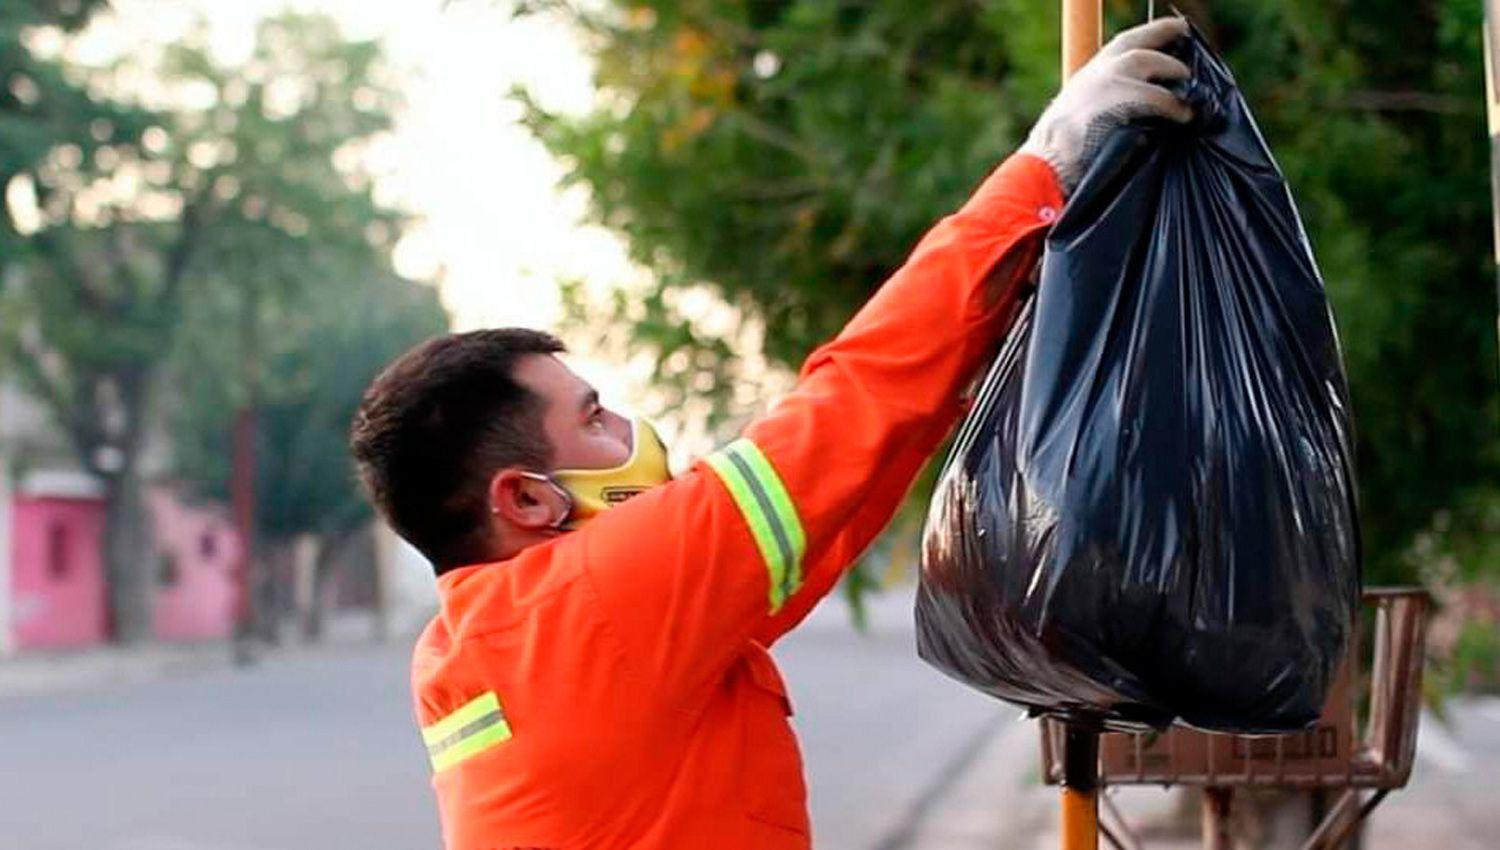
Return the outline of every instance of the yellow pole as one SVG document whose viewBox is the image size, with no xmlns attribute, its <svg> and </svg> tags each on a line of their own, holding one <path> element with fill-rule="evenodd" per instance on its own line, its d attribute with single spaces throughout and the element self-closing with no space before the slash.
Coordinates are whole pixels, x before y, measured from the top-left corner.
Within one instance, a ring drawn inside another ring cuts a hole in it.
<svg viewBox="0 0 1500 850">
<path fill-rule="evenodd" d="M 1098 731 L 1069 723 L 1064 742 L 1064 782 L 1061 813 L 1061 850 L 1097 850 L 1099 833 L 1097 795 L 1098 763 Z M 1064 82 L 1097 52 L 1102 43 L 1102 0 L 1062 0 L 1062 78 Z"/>
<path fill-rule="evenodd" d="M 1065 728 L 1063 755 L 1063 790 L 1061 814 L 1061 850 L 1098 850 L 1099 823 L 1097 798 L 1099 730 L 1091 725 L 1069 722 Z"/>
<path fill-rule="evenodd" d="M 1093 791 L 1083 792 L 1070 788 L 1064 788 L 1062 800 L 1062 850 L 1098 850 L 1098 822 L 1096 793 Z"/>
<path fill-rule="evenodd" d="M 1102 0 L 1062 0 L 1062 78 L 1064 82 L 1097 52 L 1102 42 Z"/>
</svg>

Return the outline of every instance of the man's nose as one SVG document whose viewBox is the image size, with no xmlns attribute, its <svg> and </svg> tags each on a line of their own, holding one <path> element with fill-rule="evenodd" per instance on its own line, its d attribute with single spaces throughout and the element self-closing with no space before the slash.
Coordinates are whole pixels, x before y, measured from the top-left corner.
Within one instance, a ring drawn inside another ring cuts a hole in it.
<svg viewBox="0 0 1500 850">
<path fill-rule="evenodd" d="M 633 452 L 633 431 L 631 419 L 609 410 L 608 415 L 611 426 L 611 432 L 626 445 Z"/>
</svg>

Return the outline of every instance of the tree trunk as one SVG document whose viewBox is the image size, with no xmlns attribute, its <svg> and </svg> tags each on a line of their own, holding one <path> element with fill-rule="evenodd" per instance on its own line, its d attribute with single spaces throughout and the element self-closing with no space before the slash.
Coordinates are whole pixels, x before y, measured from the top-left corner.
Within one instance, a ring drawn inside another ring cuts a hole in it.
<svg viewBox="0 0 1500 850">
<path fill-rule="evenodd" d="M 394 602 L 392 585 L 393 557 L 390 545 L 382 545 L 382 538 L 376 534 L 371 526 L 364 531 L 371 544 L 373 579 L 373 626 L 372 637 L 375 644 L 388 642 L 391 630 L 392 606 Z"/>
<path fill-rule="evenodd" d="M 149 640 L 153 634 L 152 610 L 154 578 L 150 521 L 145 500 L 144 483 L 132 459 L 126 461 L 123 470 L 106 480 L 104 535 L 103 547 L 108 603 L 108 633 L 113 643 L 136 644 Z"/>
<path fill-rule="evenodd" d="M 305 613 L 303 635 L 305 642 L 312 643 L 320 642 L 324 638 L 327 610 L 330 604 L 330 586 L 336 567 L 336 558 L 343 539 L 343 535 L 320 536 L 316 559 L 313 563 L 310 604 Z"/>
<path fill-rule="evenodd" d="M 1288 789 L 1239 789 L 1235 797 L 1236 812 L 1230 823 L 1236 828 L 1236 847 L 1245 850 L 1294 850 L 1301 847 L 1321 817 L 1321 809 L 1313 792 Z"/>
<path fill-rule="evenodd" d="M 313 637 L 311 625 L 312 611 L 315 605 L 317 563 L 322 542 L 316 535 L 305 533 L 294 537 L 288 545 L 290 551 L 292 590 L 292 609 L 300 625 L 303 638 L 307 640 Z"/>
</svg>

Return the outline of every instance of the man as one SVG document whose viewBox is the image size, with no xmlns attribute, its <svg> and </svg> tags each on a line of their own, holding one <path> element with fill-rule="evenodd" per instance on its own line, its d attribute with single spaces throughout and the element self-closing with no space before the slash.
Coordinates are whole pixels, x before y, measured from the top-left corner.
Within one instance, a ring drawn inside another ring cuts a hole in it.
<svg viewBox="0 0 1500 850">
<path fill-rule="evenodd" d="M 1185 23 L 1171 18 L 1123 33 L 1065 87 L 1018 153 L 1001 165 L 957 213 L 941 221 L 840 335 L 810 355 L 793 392 L 731 444 L 669 482 L 663 453 L 650 427 L 601 408 L 596 393 L 552 356 L 563 347 L 546 333 L 513 329 L 452 335 L 426 342 L 388 366 L 368 390 L 350 436 L 362 478 L 383 518 L 434 562 L 442 609 L 420 638 L 412 665 L 416 710 L 432 763 L 446 843 L 450 850 L 629 848 L 764 850 L 810 847 L 805 789 L 786 691 L 767 648 L 802 619 L 887 522 L 914 478 L 962 413 L 961 394 L 1009 328 L 1047 228 L 1112 126 L 1141 116 L 1187 122 L 1191 110 L 1159 84 L 1186 79 L 1189 69 L 1156 49 L 1185 34 Z"/>
</svg>

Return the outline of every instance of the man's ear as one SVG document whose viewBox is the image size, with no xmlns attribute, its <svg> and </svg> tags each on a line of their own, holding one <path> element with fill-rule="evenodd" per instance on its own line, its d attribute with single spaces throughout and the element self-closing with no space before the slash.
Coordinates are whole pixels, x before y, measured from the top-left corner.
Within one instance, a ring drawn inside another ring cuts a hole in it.
<svg viewBox="0 0 1500 850">
<path fill-rule="evenodd" d="M 555 529 L 565 520 L 570 508 L 566 498 L 555 485 L 532 476 L 521 470 L 512 467 L 500 470 L 493 475 L 488 486 L 488 509 L 490 514 L 509 525 L 533 532 Z"/>
</svg>

